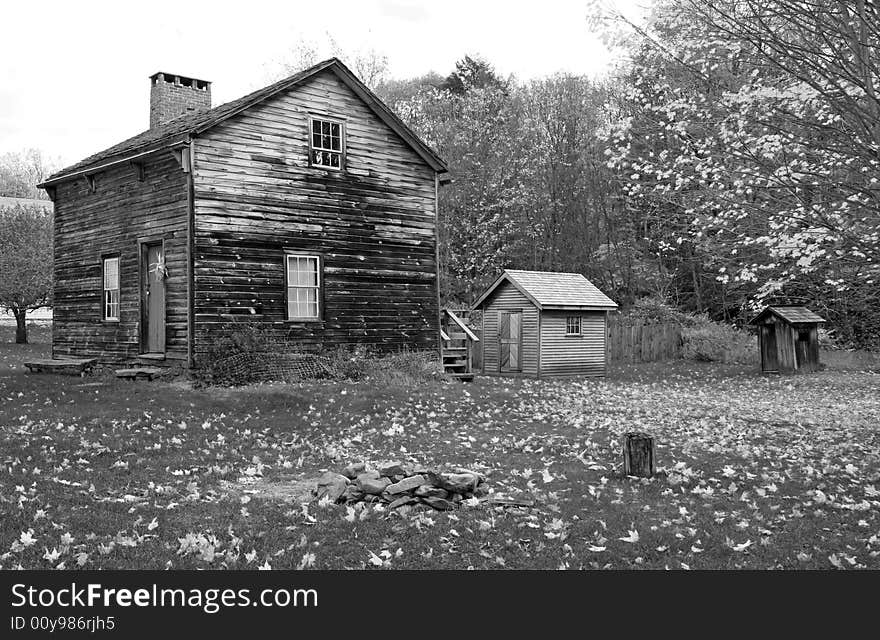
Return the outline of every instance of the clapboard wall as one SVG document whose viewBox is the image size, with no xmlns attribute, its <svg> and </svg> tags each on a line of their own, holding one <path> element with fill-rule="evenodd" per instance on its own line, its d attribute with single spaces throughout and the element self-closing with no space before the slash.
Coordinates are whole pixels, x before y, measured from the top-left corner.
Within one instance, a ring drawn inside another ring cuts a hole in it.
<svg viewBox="0 0 880 640">
<path fill-rule="evenodd" d="M 606 372 L 606 312 L 543 311 L 541 315 L 540 329 L 541 335 L 541 352 L 540 371 L 542 376 L 604 376 Z M 581 336 L 566 336 L 566 318 L 573 315 L 581 317 Z"/>
<path fill-rule="evenodd" d="M 187 177 L 170 150 L 143 160 L 143 182 L 134 167 L 126 163 L 105 169 L 94 175 L 94 190 L 90 190 L 87 180 L 82 177 L 60 183 L 56 186 L 54 226 L 54 295 L 53 356 L 95 357 L 104 362 L 122 362 L 140 354 L 140 288 L 139 241 L 164 241 L 168 276 L 166 280 L 166 358 L 185 359 L 187 355 Z M 119 254 L 120 260 L 120 321 L 109 322 L 102 320 L 102 257 Z"/>
<path fill-rule="evenodd" d="M 522 372 L 518 375 L 531 376 L 538 376 L 539 350 L 538 338 L 539 334 L 538 323 L 539 311 L 528 298 L 508 282 L 503 282 L 483 305 L 482 357 L 484 374 L 493 375 L 501 374 L 499 365 L 500 349 L 498 330 L 499 312 L 504 310 L 511 311 L 521 310 L 523 314 L 522 319 Z M 503 375 L 517 375 L 516 373 L 504 372 Z"/>
<path fill-rule="evenodd" d="M 295 349 L 359 342 L 386 351 L 402 348 L 439 349 L 439 321 L 436 252 L 436 188 L 434 171 L 329 70 L 300 85 L 250 108 L 202 134 L 193 142 L 194 228 L 194 348 L 196 363 L 232 321 L 245 319 L 262 323 Z M 289 251 L 320 255 L 323 263 L 323 314 L 319 322 L 287 322 L 284 255 Z M 309 115 L 345 121 L 346 166 L 342 172 L 308 166 Z"/>
</svg>

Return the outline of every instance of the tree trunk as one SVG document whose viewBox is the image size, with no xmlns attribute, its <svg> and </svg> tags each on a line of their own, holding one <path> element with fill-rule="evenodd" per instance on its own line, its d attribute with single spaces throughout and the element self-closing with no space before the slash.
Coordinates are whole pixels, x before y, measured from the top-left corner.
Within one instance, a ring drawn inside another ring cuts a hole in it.
<svg viewBox="0 0 880 640">
<path fill-rule="evenodd" d="M 16 320 L 16 344 L 27 344 L 26 310 L 22 309 L 14 308 L 12 310 Z"/>
<path fill-rule="evenodd" d="M 623 449 L 625 475 L 649 478 L 654 475 L 655 450 L 654 437 L 644 433 L 631 432 L 626 434 Z"/>
</svg>

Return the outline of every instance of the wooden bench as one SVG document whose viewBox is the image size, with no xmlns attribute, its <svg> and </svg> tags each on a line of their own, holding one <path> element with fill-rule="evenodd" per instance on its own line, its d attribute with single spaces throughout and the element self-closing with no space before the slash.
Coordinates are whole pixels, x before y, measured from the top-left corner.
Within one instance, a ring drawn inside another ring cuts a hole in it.
<svg viewBox="0 0 880 640">
<path fill-rule="evenodd" d="M 34 360 L 24 362 L 24 366 L 28 368 L 31 373 L 42 373 L 72 375 L 84 376 L 96 363 L 98 359 L 71 359 L 56 359 Z"/>
</svg>

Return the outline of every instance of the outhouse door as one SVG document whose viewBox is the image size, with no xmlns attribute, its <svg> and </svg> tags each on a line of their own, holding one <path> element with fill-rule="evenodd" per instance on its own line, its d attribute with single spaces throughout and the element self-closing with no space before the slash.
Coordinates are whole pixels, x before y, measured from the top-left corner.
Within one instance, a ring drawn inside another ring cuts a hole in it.
<svg viewBox="0 0 880 640">
<path fill-rule="evenodd" d="M 141 340 L 144 353 L 165 353 L 165 313 L 166 309 L 165 294 L 165 275 L 164 248 L 162 242 L 142 245 L 142 331 Z"/>
<path fill-rule="evenodd" d="M 522 352 L 522 311 L 499 311 L 499 366 L 500 372 L 517 372 L 522 370 L 521 356 Z"/>
<path fill-rule="evenodd" d="M 760 343 L 761 347 L 761 353 L 762 371 L 767 372 L 778 372 L 779 368 L 777 350 L 776 325 L 772 324 L 764 324 L 760 325 L 761 337 Z"/>
</svg>

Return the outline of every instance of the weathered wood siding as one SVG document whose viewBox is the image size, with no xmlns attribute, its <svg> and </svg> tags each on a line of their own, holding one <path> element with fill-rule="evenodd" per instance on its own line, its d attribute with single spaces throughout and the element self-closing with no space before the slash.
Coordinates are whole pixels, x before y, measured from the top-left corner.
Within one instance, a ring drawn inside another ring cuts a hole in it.
<svg viewBox="0 0 880 640">
<path fill-rule="evenodd" d="M 538 333 L 538 309 L 518 290 L 507 282 L 503 282 L 483 305 L 483 331 L 481 339 L 483 347 L 483 373 L 491 375 L 514 375 L 537 376 L 539 356 Z M 522 372 L 500 372 L 499 359 L 499 345 L 498 324 L 499 312 L 505 310 L 522 310 Z"/>
<path fill-rule="evenodd" d="M 143 183 L 139 181 L 135 169 L 128 165 L 119 165 L 97 174 L 95 192 L 90 194 L 84 177 L 57 185 L 55 203 L 53 356 L 95 356 L 102 361 L 117 363 L 140 354 L 140 295 L 138 242 L 164 240 L 168 273 L 166 284 L 166 358 L 186 359 L 187 353 L 187 275 L 186 252 L 187 198 L 186 175 L 169 151 L 145 160 Z M 102 321 L 102 257 L 109 254 L 120 255 L 120 322 Z"/>
<path fill-rule="evenodd" d="M 295 349 L 361 342 L 387 351 L 403 347 L 439 349 L 435 217 L 435 181 L 433 171 L 331 72 L 324 72 L 297 88 L 250 108 L 195 140 L 194 164 L 195 216 L 194 248 L 195 358 L 204 353 L 230 320 L 247 318 L 268 324 Z M 285 250 L 321 255 L 323 262 L 323 319 L 318 322 L 286 322 Z M 308 167 L 308 115 L 345 121 L 346 156 L 344 172 Z M 239 315 L 245 308 L 253 308 L 256 314 Z"/>
<path fill-rule="evenodd" d="M 541 376 L 604 376 L 606 372 L 606 314 L 602 312 L 543 311 L 541 318 L 541 357 L 540 368 Z M 582 335 L 578 336 L 566 336 L 566 317 L 580 314 Z"/>
</svg>

